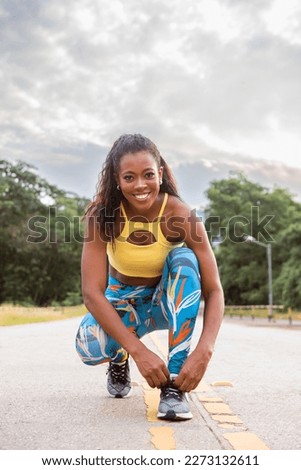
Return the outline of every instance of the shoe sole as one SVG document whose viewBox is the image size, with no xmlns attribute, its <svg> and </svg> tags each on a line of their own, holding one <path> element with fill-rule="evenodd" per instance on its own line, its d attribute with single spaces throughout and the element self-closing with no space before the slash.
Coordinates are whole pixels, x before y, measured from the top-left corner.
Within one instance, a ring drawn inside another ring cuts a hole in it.
<svg viewBox="0 0 301 470">
<path fill-rule="evenodd" d="M 109 395 L 111 398 L 115 398 L 119 399 L 126 398 L 130 397 L 132 394 L 132 387 L 129 392 L 127 393 L 129 394 L 123 395 L 122 395 L 118 393 L 115 395 L 111 393 L 108 390 Z"/>
<path fill-rule="evenodd" d="M 176 413 L 172 410 L 170 410 L 166 413 L 158 412 L 157 415 L 158 418 L 163 420 L 178 421 L 182 421 L 192 419 L 193 416 L 191 412 L 185 413 Z"/>
</svg>

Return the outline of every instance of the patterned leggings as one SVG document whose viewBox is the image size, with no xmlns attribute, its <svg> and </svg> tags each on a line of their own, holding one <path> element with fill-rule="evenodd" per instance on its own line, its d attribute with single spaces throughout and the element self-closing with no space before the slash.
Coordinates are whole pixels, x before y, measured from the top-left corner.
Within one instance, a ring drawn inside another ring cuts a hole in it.
<svg viewBox="0 0 301 470">
<path fill-rule="evenodd" d="M 168 369 L 171 374 L 178 374 L 189 353 L 192 335 L 199 308 L 201 292 L 200 287 L 200 276 L 197 258 L 189 248 L 181 247 L 170 251 L 165 262 L 161 279 L 157 286 L 132 286 L 121 283 L 110 275 L 108 286 L 105 292 L 105 296 L 114 307 L 122 320 L 125 326 L 139 338 L 155 330 L 169 330 L 169 344 Z M 90 365 L 97 365 L 109 361 L 120 362 L 127 357 L 127 353 L 113 338 L 106 334 L 92 315 L 88 312 L 81 322 L 76 339 L 76 347 L 79 355 L 84 363 Z"/>
</svg>

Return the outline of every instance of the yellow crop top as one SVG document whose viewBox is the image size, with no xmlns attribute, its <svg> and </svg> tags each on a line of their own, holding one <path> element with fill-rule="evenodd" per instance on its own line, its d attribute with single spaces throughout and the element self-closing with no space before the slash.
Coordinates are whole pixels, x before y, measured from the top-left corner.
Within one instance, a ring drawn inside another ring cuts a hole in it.
<svg viewBox="0 0 301 470">
<path fill-rule="evenodd" d="M 167 241 L 161 230 L 160 223 L 162 215 L 168 199 L 168 193 L 165 193 L 163 202 L 160 211 L 156 220 L 151 222 L 141 222 L 128 220 L 122 201 L 120 205 L 122 213 L 125 219 L 125 224 L 120 234 L 115 240 L 115 245 L 113 249 L 112 243 L 107 243 L 107 253 L 110 265 L 123 275 L 134 277 L 141 277 L 150 278 L 160 276 L 162 273 L 164 262 L 170 250 L 174 248 L 183 246 L 183 243 L 172 243 Z M 128 241 L 129 235 L 138 230 L 142 230 L 150 232 L 156 239 L 154 243 L 146 245 L 137 245 Z"/>
</svg>

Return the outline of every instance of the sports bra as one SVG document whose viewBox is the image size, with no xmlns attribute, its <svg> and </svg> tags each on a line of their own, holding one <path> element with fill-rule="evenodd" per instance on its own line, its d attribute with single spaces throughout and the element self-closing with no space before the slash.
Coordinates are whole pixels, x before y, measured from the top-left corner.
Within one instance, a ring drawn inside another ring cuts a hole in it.
<svg viewBox="0 0 301 470">
<path fill-rule="evenodd" d="M 168 193 L 165 193 L 162 205 L 160 211 L 156 220 L 149 222 L 133 221 L 128 219 L 122 202 L 120 206 L 122 214 L 125 220 L 124 226 L 120 234 L 115 240 L 115 247 L 110 241 L 107 245 L 107 253 L 110 265 L 123 275 L 134 277 L 151 278 L 161 276 L 165 260 L 170 250 L 174 248 L 183 246 L 184 242 L 174 243 L 168 241 L 163 234 L 160 225 L 161 220 L 168 198 Z M 137 245 L 128 241 L 131 234 L 140 230 L 150 232 L 156 240 L 154 243 L 143 245 Z"/>
</svg>

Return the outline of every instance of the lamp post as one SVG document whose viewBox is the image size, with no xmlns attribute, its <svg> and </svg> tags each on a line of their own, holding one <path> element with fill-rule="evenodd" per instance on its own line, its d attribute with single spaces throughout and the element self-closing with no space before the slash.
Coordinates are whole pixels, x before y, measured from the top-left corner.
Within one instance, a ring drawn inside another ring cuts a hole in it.
<svg viewBox="0 0 301 470">
<path fill-rule="evenodd" d="M 250 236 L 245 236 L 244 240 L 247 242 L 254 243 L 265 248 L 266 248 L 267 252 L 268 272 L 268 284 L 269 292 L 268 296 L 269 302 L 269 313 L 268 317 L 269 321 L 271 321 L 273 317 L 273 302 L 272 281 L 272 248 L 271 244 L 267 244 L 257 241 L 254 237 L 249 235 Z"/>
</svg>

